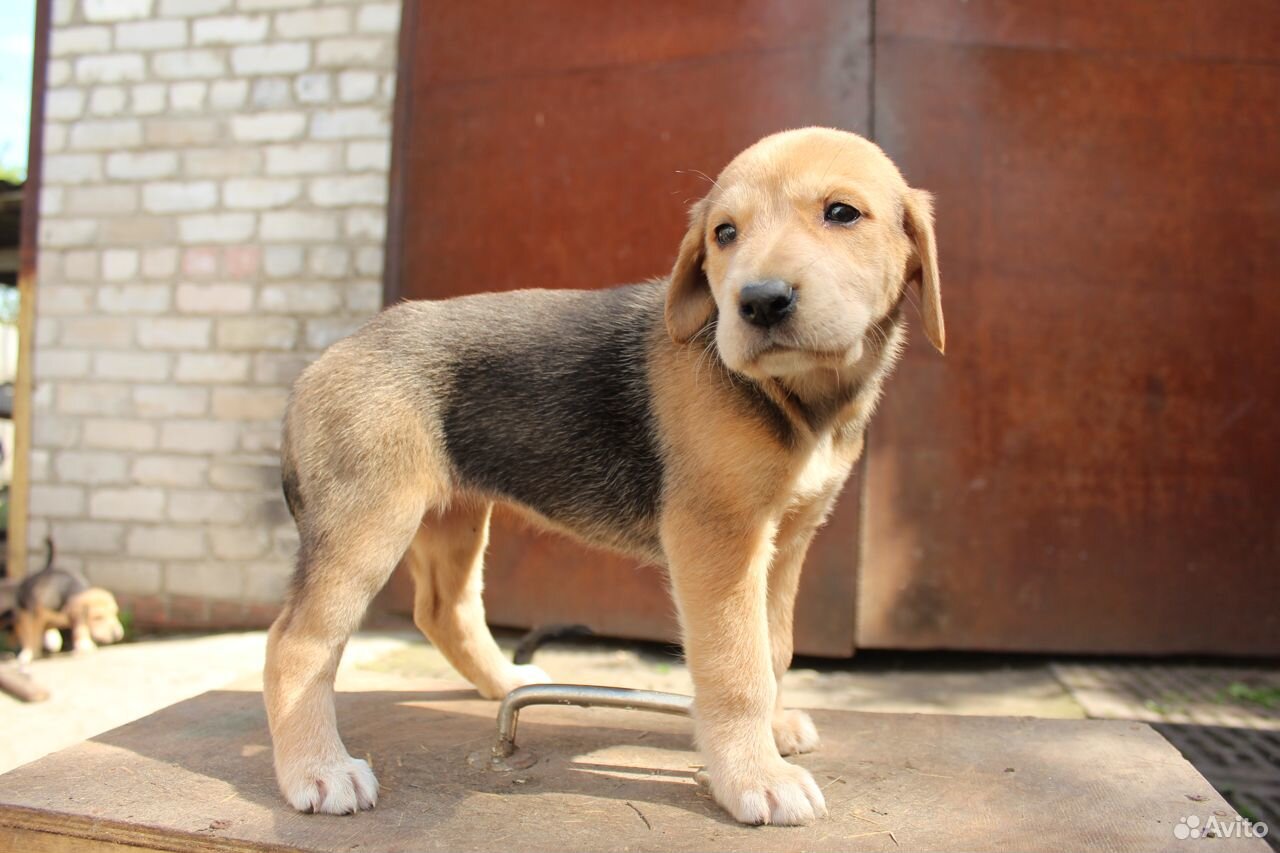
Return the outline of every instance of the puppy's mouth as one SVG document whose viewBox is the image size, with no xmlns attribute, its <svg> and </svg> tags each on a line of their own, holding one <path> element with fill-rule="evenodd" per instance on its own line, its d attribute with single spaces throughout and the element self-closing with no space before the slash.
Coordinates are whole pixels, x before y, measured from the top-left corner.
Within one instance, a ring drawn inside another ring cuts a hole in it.
<svg viewBox="0 0 1280 853">
<path fill-rule="evenodd" d="M 758 370 L 770 376 L 781 376 L 798 374 L 818 369 L 841 369 L 851 366 L 860 360 L 865 349 L 862 337 L 850 347 L 841 349 L 804 347 L 789 343 L 774 341 L 768 342 L 757 351 L 751 360 Z"/>
</svg>

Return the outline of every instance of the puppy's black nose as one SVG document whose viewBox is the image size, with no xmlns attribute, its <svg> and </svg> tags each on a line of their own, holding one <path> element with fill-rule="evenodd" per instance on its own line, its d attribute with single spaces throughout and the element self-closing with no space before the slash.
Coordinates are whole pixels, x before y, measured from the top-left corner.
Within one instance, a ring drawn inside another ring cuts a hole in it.
<svg viewBox="0 0 1280 853">
<path fill-rule="evenodd" d="M 740 294 L 740 313 L 751 324 L 766 328 L 776 325 L 784 320 L 794 311 L 797 299 L 795 289 L 785 282 L 776 279 L 750 283 L 744 286 Z"/>
</svg>

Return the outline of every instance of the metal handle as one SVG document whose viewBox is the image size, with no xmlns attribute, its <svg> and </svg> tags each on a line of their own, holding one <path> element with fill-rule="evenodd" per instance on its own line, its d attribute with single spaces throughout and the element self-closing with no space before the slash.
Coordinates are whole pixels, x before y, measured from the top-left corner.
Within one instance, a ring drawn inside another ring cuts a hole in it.
<svg viewBox="0 0 1280 853">
<path fill-rule="evenodd" d="M 510 692 L 501 702 L 497 720 L 497 741 L 492 750 L 492 758 L 500 760 L 511 756 L 516 748 L 515 740 L 519 713 L 522 708 L 533 705 L 565 705 L 585 707 L 609 707 L 649 711 L 674 715 L 691 716 L 693 697 L 677 694 L 655 691 L 596 686 L 557 684 L 537 684 L 520 687 Z"/>
</svg>

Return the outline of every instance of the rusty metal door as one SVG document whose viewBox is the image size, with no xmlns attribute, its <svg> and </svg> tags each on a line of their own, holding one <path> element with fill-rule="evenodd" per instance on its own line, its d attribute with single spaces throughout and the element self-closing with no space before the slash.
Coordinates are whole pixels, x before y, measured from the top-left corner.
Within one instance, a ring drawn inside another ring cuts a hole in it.
<svg viewBox="0 0 1280 853">
<path fill-rule="evenodd" d="M 467 292 L 534 287 L 598 288 L 667 273 L 683 232 L 687 204 L 707 189 L 700 172 L 715 174 L 735 153 L 769 132 L 817 122 L 864 132 L 869 130 L 870 0 L 744 0 L 690 3 L 677 0 L 582 2 L 575 0 L 448 2 L 408 0 L 404 8 L 388 260 L 389 298 L 439 298 Z M 518 626 L 573 620 L 617 636 L 675 639 L 673 611 L 661 572 L 502 520 L 496 523 L 487 560 L 486 601 L 491 622 Z M 855 481 L 814 550 L 801 590 L 798 647 L 812 653 L 847 655 L 853 650 L 854 589 L 859 513 Z M 410 600 L 403 577 L 392 586 L 392 600 L 407 608 Z"/>
<path fill-rule="evenodd" d="M 1268 0 L 1042 0 L 1038 2 L 895 0 L 876 5 L 875 135 L 913 182 L 936 191 L 949 353 L 939 359 L 918 342 L 911 347 L 871 431 L 865 560 L 859 573 L 858 646 L 1076 651 L 1280 653 L 1280 258 L 1280 7 Z"/>
</svg>

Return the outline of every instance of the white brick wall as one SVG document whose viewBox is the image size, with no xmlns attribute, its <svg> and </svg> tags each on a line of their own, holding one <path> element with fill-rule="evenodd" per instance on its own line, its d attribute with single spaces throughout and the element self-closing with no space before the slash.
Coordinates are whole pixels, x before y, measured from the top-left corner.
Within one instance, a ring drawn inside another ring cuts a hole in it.
<svg viewBox="0 0 1280 853">
<path fill-rule="evenodd" d="M 272 602 L 282 594 L 297 540 L 278 487 L 279 421 L 293 377 L 326 346 L 379 308 L 399 3 L 368 0 L 56 0 L 48 74 L 36 337 L 30 534 L 34 563 L 43 558 L 43 537 L 53 535 L 63 561 L 121 593 L 167 601 L 170 595 L 220 602 Z"/>
</svg>

